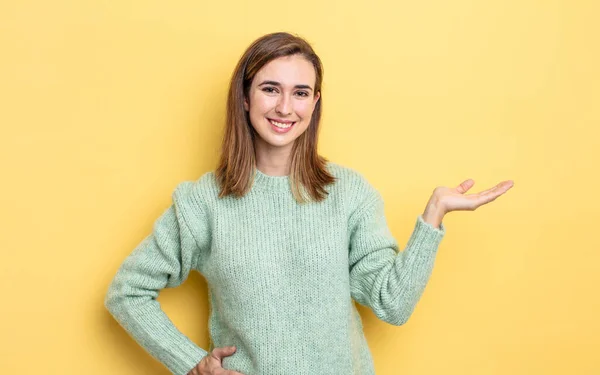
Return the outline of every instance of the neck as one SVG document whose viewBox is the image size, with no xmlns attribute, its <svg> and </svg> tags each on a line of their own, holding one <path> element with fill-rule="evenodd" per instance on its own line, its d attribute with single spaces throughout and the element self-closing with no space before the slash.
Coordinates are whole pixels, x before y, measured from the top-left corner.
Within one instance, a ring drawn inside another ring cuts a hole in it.
<svg viewBox="0 0 600 375">
<path fill-rule="evenodd" d="M 270 176 L 286 176 L 290 174 L 291 160 L 291 153 L 292 145 L 284 147 L 275 147 L 259 140 L 255 145 L 256 166 L 258 170 Z"/>
</svg>

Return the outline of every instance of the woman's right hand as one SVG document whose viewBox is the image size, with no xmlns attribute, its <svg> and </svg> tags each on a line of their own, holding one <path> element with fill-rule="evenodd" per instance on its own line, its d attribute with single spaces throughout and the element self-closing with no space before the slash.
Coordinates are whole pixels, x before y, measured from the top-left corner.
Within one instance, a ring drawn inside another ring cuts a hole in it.
<svg viewBox="0 0 600 375">
<path fill-rule="evenodd" d="M 245 375 L 238 372 L 229 370 L 225 370 L 222 366 L 222 360 L 224 356 L 229 356 L 233 354 L 236 350 L 236 346 L 227 346 L 229 347 L 216 348 L 201 360 L 187 375 Z"/>
</svg>

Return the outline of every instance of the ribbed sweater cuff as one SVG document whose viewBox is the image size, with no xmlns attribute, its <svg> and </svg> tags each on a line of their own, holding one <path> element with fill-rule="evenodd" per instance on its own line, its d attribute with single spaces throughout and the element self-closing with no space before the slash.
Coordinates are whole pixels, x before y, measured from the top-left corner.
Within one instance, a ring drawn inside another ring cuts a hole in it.
<svg viewBox="0 0 600 375">
<path fill-rule="evenodd" d="M 138 329 L 146 331 L 145 337 L 149 340 L 145 343 L 150 346 L 149 351 L 153 355 L 160 361 L 175 375 L 185 375 L 199 363 L 202 358 L 206 356 L 208 352 L 199 347 L 186 336 L 178 330 L 162 311 L 156 311 L 159 309 L 158 304 L 147 304 L 140 306 L 135 317 Z"/>
<path fill-rule="evenodd" d="M 446 226 L 441 222 L 439 229 L 424 221 L 422 215 L 418 215 L 415 226 L 408 243 L 407 249 L 410 249 L 411 254 L 417 258 L 421 258 L 422 261 L 430 260 L 435 257 L 437 251 L 440 243 L 444 237 L 446 232 Z"/>
<path fill-rule="evenodd" d="M 429 234 L 439 238 L 435 238 L 435 240 L 441 240 L 441 239 L 444 235 L 446 231 L 446 228 L 442 221 L 439 228 L 434 227 L 432 224 L 425 222 L 422 215 L 417 216 L 417 230 L 422 230 L 424 229 L 430 232 Z M 424 226 L 427 228 L 422 228 Z"/>
</svg>

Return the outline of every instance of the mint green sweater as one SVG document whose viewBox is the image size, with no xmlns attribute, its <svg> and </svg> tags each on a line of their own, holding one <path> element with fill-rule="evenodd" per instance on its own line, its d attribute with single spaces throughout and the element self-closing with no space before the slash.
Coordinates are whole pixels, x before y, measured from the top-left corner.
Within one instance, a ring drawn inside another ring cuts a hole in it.
<svg viewBox="0 0 600 375">
<path fill-rule="evenodd" d="M 173 194 L 173 203 L 156 221 L 152 231 L 122 263 L 107 292 L 105 306 L 130 335 L 148 352 L 177 375 L 185 375 L 214 347 L 237 346 L 237 352 L 223 359 L 223 368 L 249 375 L 302 374 L 341 375 L 349 374 L 364 375 L 374 374 L 374 365 L 354 301 L 369 307 L 379 319 L 394 325 L 402 325 L 409 319 L 430 277 L 438 247 L 445 233 L 444 223 L 436 228 L 417 217 L 414 229 L 405 249 L 401 252 L 387 225 L 381 195 L 363 176 L 353 169 L 329 162 L 326 166 L 338 180 L 327 188 L 329 196 L 320 203 L 299 204 L 293 199 L 288 176 L 270 176 L 258 171 L 250 193 L 241 198 L 218 198 L 219 190 L 213 172 L 204 173 L 198 180 L 179 183 Z M 161 289 L 178 286 L 185 281 L 191 271 L 199 271 L 207 281 L 210 304 L 209 329 L 211 341 L 209 348 L 201 348 L 179 331 L 165 314 L 156 299 Z"/>
</svg>

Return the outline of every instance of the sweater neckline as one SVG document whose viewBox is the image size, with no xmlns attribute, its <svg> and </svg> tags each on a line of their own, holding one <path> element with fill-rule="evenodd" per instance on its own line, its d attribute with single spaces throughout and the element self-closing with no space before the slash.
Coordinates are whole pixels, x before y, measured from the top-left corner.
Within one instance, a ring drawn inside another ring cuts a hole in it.
<svg viewBox="0 0 600 375">
<path fill-rule="evenodd" d="M 272 192 L 291 192 L 290 183 L 290 179 L 289 175 L 279 176 L 274 176 L 265 174 L 255 167 L 254 186 L 255 187 L 260 190 L 264 190 Z"/>
</svg>

